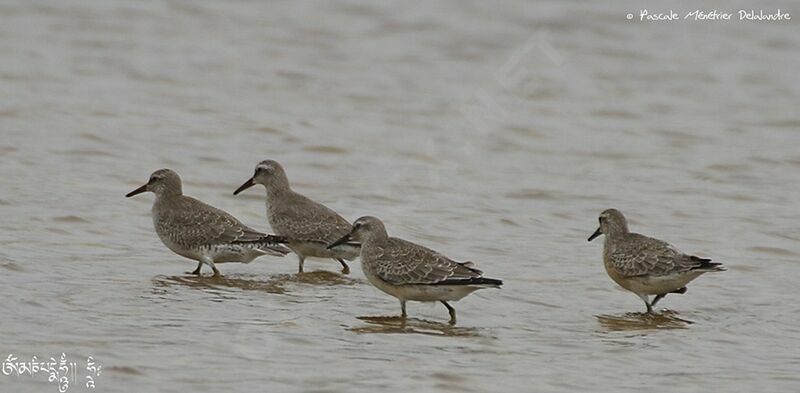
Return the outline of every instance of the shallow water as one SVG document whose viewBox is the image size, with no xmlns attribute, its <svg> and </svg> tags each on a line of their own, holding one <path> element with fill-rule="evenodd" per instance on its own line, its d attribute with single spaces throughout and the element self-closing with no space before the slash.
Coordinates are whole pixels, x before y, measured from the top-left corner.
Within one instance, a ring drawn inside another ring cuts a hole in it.
<svg viewBox="0 0 800 393">
<path fill-rule="evenodd" d="M 217 3 L 92 1 L 75 4 L 47 1 L 0 3 L 0 98 L 0 213 L 1 356 L 56 358 L 63 352 L 82 366 L 90 354 L 103 368 L 97 391 L 373 391 L 377 389 L 436 391 L 639 391 L 644 385 L 677 391 L 798 391 L 800 305 L 794 296 L 799 278 L 800 118 L 797 114 L 800 35 L 795 20 L 788 23 L 638 23 L 623 20 L 639 1 L 614 6 L 555 2 L 464 3 L 350 2 L 343 4 L 232 2 Z M 310 260 L 305 275 L 296 276 L 296 258 L 264 257 L 248 265 L 223 264 L 221 280 L 186 275 L 196 264 L 171 253 L 156 239 L 149 216 L 152 195 L 123 198 L 158 168 L 170 167 L 182 174 L 186 193 L 228 211 L 255 228 L 267 231 L 262 189 L 231 196 L 262 158 L 282 161 L 295 188 L 353 219 L 366 214 L 381 216 L 391 234 L 429 246 L 459 260 L 474 260 L 487 276 L 505 279 L 503 290 L 483 290 L 455 304 L 460 323 L 450 327 L 442 305 L 409 303 L 410 320 L 399 321 L 399 303 L 368 284 L 355 261 L 351 277 L 341 277 L 336 261 Z M 587 243 L 602 209 L 616 206 L 628 216 L 633 230 L 668 240 L 683 250 L 726 263 L 728 272 L 700 277 L 685 295 L 669 295 L 659 304 L 660 316 L 644 316 L 642 301 L 612 284 L 601 265 L 601 241 Z M 0 376 L 0 391 L 31 392 L 57 391 L 45 376 Z M 82 391 L 84 371 L 69 391 Z M 791 10 L 791 1 L 773 4 Z"/>
</svg>

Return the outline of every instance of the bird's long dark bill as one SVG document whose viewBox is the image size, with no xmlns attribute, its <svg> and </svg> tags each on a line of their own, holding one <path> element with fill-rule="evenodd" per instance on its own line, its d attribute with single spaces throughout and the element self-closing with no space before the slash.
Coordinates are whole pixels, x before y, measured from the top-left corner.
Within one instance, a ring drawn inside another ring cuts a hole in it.
<svg viewBox="0 0 800 393">
<path fill-rule="evenodd" d="M 234 195 L 238 195 L 241 192 L 255 185 L 253 178 L 250 178 L 243 184 L 233 192 Z"/>
<path fill-rule="evenodd" d="M 147 191 L 147 184 L 146 184 L 126 194 L 126 197 L 131 197 Z"/>
<path fill-rule="evenodd" d="M 601 229 L 602 228 L 598 228 L 588 239 L 589 243 L 590 242 L 597 237 L 602 234 Z"/>
<path fill-rule="evenodd" d="M 352 235 L 348 234 L 327 246 L 327 249 L 331 249 L 337 246 L 347 242 L 351 240 L 351 236 Z"/>
</svg>

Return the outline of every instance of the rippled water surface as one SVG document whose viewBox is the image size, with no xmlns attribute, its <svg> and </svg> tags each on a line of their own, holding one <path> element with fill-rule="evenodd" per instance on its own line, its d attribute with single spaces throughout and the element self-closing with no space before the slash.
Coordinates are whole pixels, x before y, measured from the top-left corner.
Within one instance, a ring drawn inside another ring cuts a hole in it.
<svg viewBox="0 0 800 393">
<path fill-rule="evenodd" d="M 797 23 L 641 23 L 624 19 L 640 2 L 599 3 L 565 2 L 285 2 L 77 1 L 0 2 L 0 179 L 0 356 L 55 358 L 63 352 L 81 364 L 89 354 L 105 367 L 97 382 L 98 391 L 343 391 L 749 391 L 796 392 L 800 386 L 800 303 L 796 298 L 800 272 L 800 147 L 799 83 L 800 39 Z M 261 159 L 282 161 L 296 190 L 327 204 L 351 220 L 366 214 L 382 217 L 390 233 L 434 248 L 458 260 L 473 260 L 490 276 L 505 279 L 503 290 L 483 290 L 457 303 L 459 323 L 450 327 L 442 305 L 409 303 L 410 320 L 400 322 L 398 302 L 369 285 L 356 262 L 351 276 L 340 276 L 335 261 L 307 260 L 308 274 L 296 275 L 296 257 L 263 257 L 248 265 L 224 264 L 222 279 L 189 276 L 196 264 L 171 253 L 156 238 L 149 215 L 153 194 L 123 198 L 158 168 L 169 167 L 182 174 L 186 193 L 226 210 L 257 229 L 268 231 L 261 188 L 231 196 Z M 586 243 L 602 210 L 610 206 L 626 212 L 633 230 L 668 240 L 683 250 L 726 263 L 728 272 L 700 277 L 685 295 L 668 295 L 657 316 L 643 316 L 641 300 L 615 286 L 601 266 L 601 242 Z M 57 391 L 43 376 L 0 376 L 0 392 Z M 697 8 L 694 2 L 674 3 L 675 10 Z M 799 13 L 794 1 L 773 4 Z M 69 391 L 85 391 L 80 380 Z"/>
</svg>

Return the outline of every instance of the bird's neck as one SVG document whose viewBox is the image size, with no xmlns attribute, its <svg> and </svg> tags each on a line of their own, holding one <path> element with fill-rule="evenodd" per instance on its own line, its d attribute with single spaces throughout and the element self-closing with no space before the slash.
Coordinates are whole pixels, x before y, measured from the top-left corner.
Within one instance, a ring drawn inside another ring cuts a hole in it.
<svg viewBox="0 0 800 393">
<path fill-rule="evenodd" d="M 389 238 L 386 233 L 380 233 L 376 234 L 372 234 L 362 241 L 362 247 L 369 247 L 380 246 L 387 242 Z"/>
<path fill-rule="evenodd" d="M 156 197 L 156 201 L 164 201 L 173 199 L 178 198 L 182 196 L 182 192 L 180 190 L 174 191 L 176 190 L 173 190 L 169 191 L 164 191 L 156 193 L 155 192 Z"/>
<path fill-rule="evenodd" d="M 606 236 L 606 238 L 616 238 L 621 237 L 625 235 L 629 232 L 627 225 L 627 223 L 623 222 L 616 222 L 612 221 L 608 222 L 605 228 L 603 228 L 603 232 Z"/>
<path fill-rule="evenodd" d="M 287 181 L 286 183 L 280 184 L 273 183 L 266 187 L 267 200 L 273 201 L 282 197 L 289 194 L 293 193 L 293 192 Z"/>
<path fill-rule="evenodd" d="M 607 243 L 612 242 L 625 236 L 628 232 L 627 228 L 614 228 L 605 233 L 604 232 L 605 238 L 605 242 Z"/>
<path fill-rule="evenodd" d="M 288 178 L 282 173 L 278 173 L 269 179 L 268 184 L 265 184 L 268 196 L 273 195 L 277 195 L 289 193 L 291 192 L 291 187 Z"/>
</svg>

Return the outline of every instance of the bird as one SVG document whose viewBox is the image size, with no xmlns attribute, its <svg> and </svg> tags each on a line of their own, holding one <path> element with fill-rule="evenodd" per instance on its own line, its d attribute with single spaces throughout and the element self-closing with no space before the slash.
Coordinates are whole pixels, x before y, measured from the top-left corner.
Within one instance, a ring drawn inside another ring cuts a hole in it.
<svg viewBox="0 0 800 393">
<path fill-rule="evenodd" d="M 599 228 L 588 238 L 590 242 L 601 234 L 605 235 L 603 258 L 606 271 L 613 281 L 625 289 L 634 293 L 644 301 L 648 314 L 652 314 L 656 303 L 670 293 L 682 294 L 687 291 L 686 285 L 704 273 L 726 271 L 721 263 L 715 263 L 708 259 L 686 254 L 664 241 L 639 234 L 629 232 L 625 216 L 619 210 L 611 208 L 602 212 L 599 217 Z M 656 295 L 650 303 L 649 295 Z"/>
<path fill-rule="evenodd" d="M 457 262 L 431 249 L 399 238 L 389 237 L 382 221 L 376 217 L 364 216 L 355 221 L 350 232 L 328 246 L 331 248 L 353 240 L 361 243 L 361 263 L 363 271 L 369 282 L 382 291 L 398 299 L 401 306 L 401 318 L 407 318 L 406 301 L 432 302 L 439 301 L 446 307 L 449 313 L 451 326 L 456 323 L 456 311 L 447 301 L 457 301 L 477 290 L 485 288 L 500 288 L 503 282 L 497 279 L 483 277 L 483 271 L 476 269 L 473 262 Z"/>
<path fill-rule="evenodd" d="M 278 235 L 286 237 L 289 241 L 286 245 L 298 256 L 298 273 L 304 273 L 304 262 L 307 257 L 330 258 L 337 260 L 341 265 L 343 274 L 350 274 L 350 269 L 345 260 L 353 260 L 359 256 L 359 245 L 352 243 L 345 243 L 333 249 L 328 249 L 326 246 L 349 232 L 351 228 L 350 222 L 331 209 L 292 190 L 284 168 L 275 160 L 264 160 L 257 165 L 253 176 L 234 191 L 234 196 L 257 184 L 263 185 L 266 189 L 267 219 L 274 232 Z"/>
<path fill-rule="evenodd" d="M 289 253 L 289 249 L 279 243 L 286 240 L 279 237 L 262 233 L 248 227 L 228 213 L 191 197 L 183 195 L 181 177 L 171 169 L 159 169 L 152 173 L 147 183 L 127 194 L 128 198 L 146 192 L 153 192 L 156 196 L 152 209 L 152 218 L 156 233 L 164 245 L 177 254 L 190 259 L 198 261 L 197 268 L 190 274 L 201 275 L 201 265 L 205 264 L 212 268 L 214 277 L 219 277 L 220 273 L 216 266 L 217 263 L 234 262 L 248 263 L 263 255 L 283 256 Z"/>
</svg>

